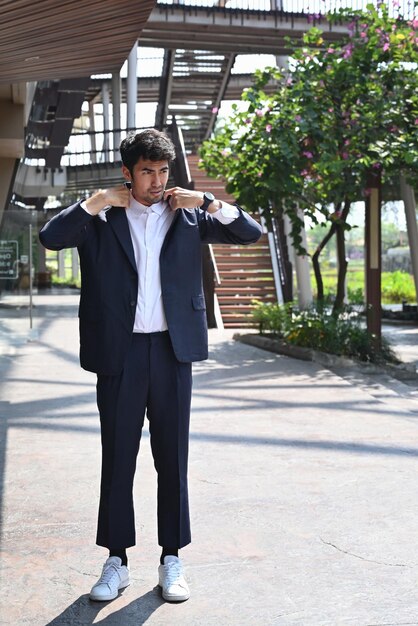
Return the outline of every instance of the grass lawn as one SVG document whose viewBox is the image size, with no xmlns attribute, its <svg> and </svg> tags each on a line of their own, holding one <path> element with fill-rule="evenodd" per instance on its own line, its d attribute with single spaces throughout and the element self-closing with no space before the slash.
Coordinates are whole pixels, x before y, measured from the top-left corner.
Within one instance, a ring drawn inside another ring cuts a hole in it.
<svg viewBox="0 0 418 626">
<path fill-rule="evenodd" d="M 397 272 L 382 272 L 382 302 L 385 304 L 399 304 L 403 302 L 416 302 L 416 297 L 413 276 L 405 272 L 395 271 Z M 349 268 L 347 275 L 347 286 L 348 294 L 355 294 L 356 300 L 360 300 L 360 294 L 363 294 L 364 301 L 365 282 L 364 270 L 354 266 Z M 325 295 L 336 294 L 337 271 L 335 268 L 325 268 L 322 273 Z M 316 284 L 314 276 L 312 271 L 311 278 L 314 291 L 316 293 Z"/>
</svg>

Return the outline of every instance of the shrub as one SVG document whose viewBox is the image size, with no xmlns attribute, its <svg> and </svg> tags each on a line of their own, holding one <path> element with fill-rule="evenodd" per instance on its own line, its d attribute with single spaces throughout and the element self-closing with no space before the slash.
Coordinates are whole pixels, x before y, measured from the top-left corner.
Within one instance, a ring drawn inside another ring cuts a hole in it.
<svg viewBox="0 0 418 626">
<path fill-rule="evenodd" d="M 81 286 L 81 279 L 79 278 L 75 279 L 71 278 L 63 278 L 56 276 L 58 275 L 53 274 L 52 277 L 52 285 L 56 287 L 65 287 L 80 288 Z"/>
<path fill-rule="evenodd" d="M 362 361 L 378 363 L 383 362 L 399 362 L 386 339 L 382 337 L 381 348 L 377 351 L 373 336 L 365 329 L 359 317 L 349 308 L 337 315 L 333 315 L 326 309 L 321 310 L 313 308 L 300 312 L 295 305 L 288 305 L 269 304 L 258 302 L 253 313 L 254 320 L 259 324 L 260 334 L 272 334 L 292 344 L 333 354 L 356 358 Z"/>
<path fill-rule="evenodd" d="M 382 273 L 382 299 L 386 302 L 400 303 L 404 301 L 409 302 L 414 302 L 416 299 L 415 289 L 412 276 L 406 272 L 397 270 L 393 272 L 386 272 Z"/>
</svg>

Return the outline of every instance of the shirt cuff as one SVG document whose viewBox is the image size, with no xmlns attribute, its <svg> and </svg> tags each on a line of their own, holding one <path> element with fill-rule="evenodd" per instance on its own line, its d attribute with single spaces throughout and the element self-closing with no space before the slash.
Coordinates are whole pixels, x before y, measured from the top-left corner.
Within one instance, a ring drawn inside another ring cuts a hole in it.
<svg viewBox="0 0 418 626">
<path fill-rule="evenodd" d="M 106 215 L 106 211 L 111 208 L 111 205 L 107 205 L 97 214 L 96 214 L 101 220 L 106 222 L 107 220 Z M 92 216 L 94 216 L 94 214 L 90 213 L 86 205 L 86 201 L 84 199 L 81 203 L 80 201 L 80 207 L 87 213 Z"/>
<path fill-rule="evenodd" d="M 220 209 L 219 208 L 216 212 L 209 214 L 214 218 L 221 222 L 222 224 L 227 225 L 231 223 L 239 217 L 239 210 L 234 206 L 222 201 L 221 203 L 222 205 Z"/>
<path fill-rule="evenodd" d="M 86 203 L 86 201 L 84 200 L 80 203 L 80 207 L 86 211 L 89 215 L 92 215 L 87 208 Z"/>
</svg>

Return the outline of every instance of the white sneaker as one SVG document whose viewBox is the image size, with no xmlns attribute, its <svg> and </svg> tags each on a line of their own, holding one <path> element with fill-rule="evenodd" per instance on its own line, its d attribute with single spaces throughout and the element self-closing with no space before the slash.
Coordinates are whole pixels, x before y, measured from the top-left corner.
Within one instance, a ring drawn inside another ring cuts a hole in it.
<svg viewBox="0 0 418 626">
<path fill-rule="evenodd" d="M 162 595 L 165 600 L 169 601 L 178 602 L 187 600 L 190 596 L 190 593 L 188 585 L 183 575 L 181 562 L 179 558 L 175 556 L 166 556 L 164 559 L 164 564 L 159 566 L 158 570 L 159 578 L 159 585 L 162 589 Z"/>
<path fill-rule="evenodd" d="M 129 573 L 129 568 L 123 565 L 120 557 L 113 556 L 107 559 L 103 567 L 102 573 L 98 581 L 92 588 L 89 596 L 91 600 L 98 601 L 107 601 L 115 599 L 118 595 L 118 591 L 126 587 L 130 584 Z"/>
</svg>

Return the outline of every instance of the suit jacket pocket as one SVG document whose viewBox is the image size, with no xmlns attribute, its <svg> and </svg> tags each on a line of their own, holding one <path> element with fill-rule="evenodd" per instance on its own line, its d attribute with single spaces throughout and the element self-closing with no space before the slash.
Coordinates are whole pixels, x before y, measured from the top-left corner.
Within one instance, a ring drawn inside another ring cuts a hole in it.
<svg viewBox="0 0 418 626">
<path fill-rule="evenodd" d="M 206 308 L 205 299 L 203 293 L 202 295 L 192 296 L 192 304 L 194 309 L 197 310 L 205 310 Z"/>
</svg>

